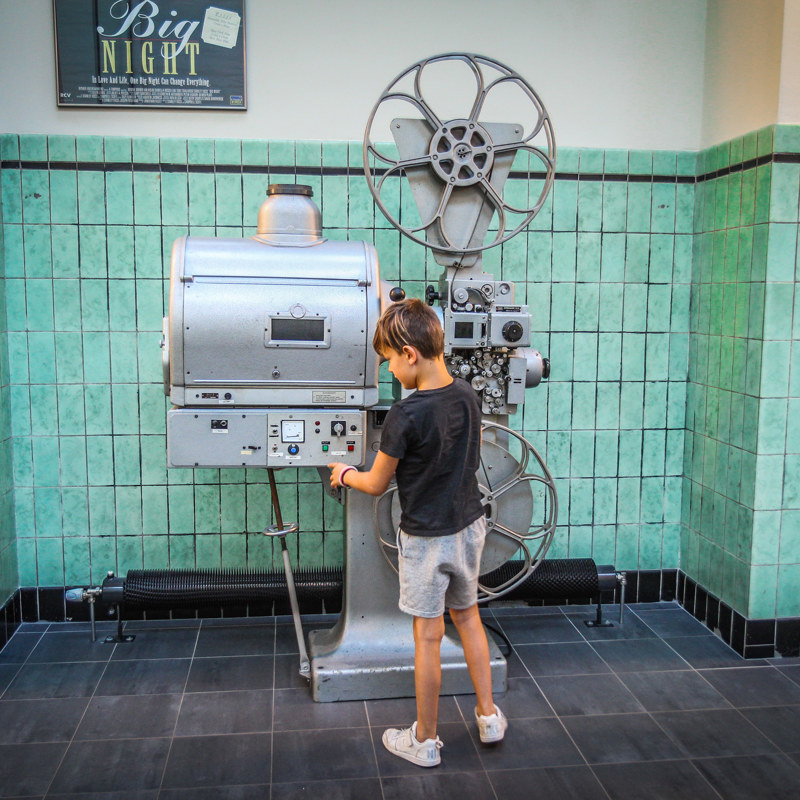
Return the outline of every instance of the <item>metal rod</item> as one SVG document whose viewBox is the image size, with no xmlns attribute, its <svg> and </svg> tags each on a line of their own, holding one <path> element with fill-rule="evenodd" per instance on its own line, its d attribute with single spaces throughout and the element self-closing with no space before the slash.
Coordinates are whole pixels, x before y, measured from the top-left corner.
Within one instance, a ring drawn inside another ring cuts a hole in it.
<svg viewBox="0 0 800 800">
<path fill-rule="evenodd" d="M 305 643 L 289 554 L 284 534 L 279 536 L 281 544 L 282 554 L 293 620 L 300 656 L 300 664 L 299 673 L 306 678 L 310 678 L 310 662 Z M 270 483 L 272 503 L 275 517 L 275 522 L 280 532 L 283 528 L 283 522 L 273 468 L 268 468 L 268 474 Z"/>
<path fill-rule="evenodd" d="M 95 597 L 91 594 L 88 599 L 89 605 L 90 614 L 91 632 L 92 643 L 96 643 L 96 634 L 95 611 Z"/>
</svg>

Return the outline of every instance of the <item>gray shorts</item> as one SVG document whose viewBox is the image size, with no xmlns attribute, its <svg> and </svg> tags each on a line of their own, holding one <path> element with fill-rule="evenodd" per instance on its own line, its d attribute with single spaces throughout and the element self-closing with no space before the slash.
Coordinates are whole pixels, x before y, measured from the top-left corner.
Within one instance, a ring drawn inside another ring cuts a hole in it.
<svg viewBox="0 0 800 800">
<path fill-rule="evenodd" d="M 477 592 L 480 564 L 486 532 L 486 520 L 484 516 L 455 534 L 437 537 L 430 537 L 409 535 L 400 530 L 397 537 L 400 590 L 399 608 L 403 611 L 416 617 L 435 618 L 444 614 L 445 608 L 462 609 L 469 608 L 477 602 Z"/>
</svg>

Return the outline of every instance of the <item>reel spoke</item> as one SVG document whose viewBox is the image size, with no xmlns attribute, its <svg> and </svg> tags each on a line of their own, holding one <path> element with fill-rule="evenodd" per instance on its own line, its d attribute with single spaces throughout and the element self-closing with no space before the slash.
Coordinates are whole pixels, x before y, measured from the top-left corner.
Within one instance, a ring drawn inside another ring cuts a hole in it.
<svg viewBox="0 0 800 800">
<path fill-rule="evenodd" d="M 478 254 L 485 250 L 502 244 L 524 229 L 543 205 L 552 185 L 556 153 L 555 142 L 549 116 L 537 94 L 519 74 L 495 60 L 467 53 L 444 53 L 418 62 L 400 73 L 383 92 L 371 112 L 364 137 L 364 166 L 368 185 L 381 212 L 403 235 L 433 250 L 437 259 Z M 428 93 L 427 74 L 436 71 L 435 65 L 450 61 L 465 63 L 476 83 L 474 97 L 465 99 L 471 104 L 465 116 L 451 118 L 438 114 Z M 390 166 L 391 175 L 399 170 L 428 166 L 431 172 L 419 171 L 404 175 L 411 183 L 420 218 L 428 221 L 405 227 L 389 213 L 380 195 L 386 175 L 377 178 L 377 171 L 370 169 L 370 155 Z M 546 179 L 538 199 L 530 207 L 519 208 L 504 200 L 503 190 L 516 153 L 526 150 L 534 154 L 545 165 Z M 397 167 L 402 162 L 382 155 L 373 143 L 372 130 L 379 108 L 389 102 L 412 105 L 421 119 L 393 119 L 400 124 L 391 126 L 398 150 L 406 156 L 403 167 Z M 526 136 L 512 125 L 479 121 L 487 108 L 487 98 L 505 86 L 511 86 L 519 116 L 530 120 L 532 129 Z M 437 180 L 458 191 L 458 203 L 450 204 L 450 193 L 440 195 L 436 187 Z M 496 214 L 498 231 L 486 238 L 486 229 Z M 532 141 L 543 136 L 546 141 L 537 147 Z M 522 217 L 520 222 L 509 220 L 509 213 Z M 489 205 L 495 213 L 487 214 Z"/>
</svg>

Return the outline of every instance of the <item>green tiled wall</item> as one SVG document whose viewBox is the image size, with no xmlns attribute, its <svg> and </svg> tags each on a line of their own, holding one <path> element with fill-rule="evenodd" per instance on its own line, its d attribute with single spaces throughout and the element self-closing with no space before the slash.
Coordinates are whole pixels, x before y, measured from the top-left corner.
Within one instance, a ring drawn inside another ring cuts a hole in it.
<svg viewBox="0 0 800 800">
<path fill-rule="evenodd" d="M 590 557 L 628 569 L 677 568 L 679 560 L 680 501 L 691 268 L 693 183 L 677 180 L 694 174 L 694 157 L 686 154 L 580 150 L 560 153 L 558 171 L 579 179 L 558 179 L 543 211 L 535 218 L 527 240 L 527 297 L 534 317 L 534 344 L 551 358 L 552 372 L 549 382 L 528 391 L 521 428 L 536 446 L 545 443 L 544 456 L 558 483 L 561 527 L 550 553 L 551 557 Z"/>
<path fill-rule="evenodd" d="M 800 198 L 800 164 L 770 158 L 774 154 L 800 153 L 800 127 L 779 125 L 759 131 L 699 154 L 697 191 L 687 421 L 681 568 L 709 591 L 751 619 L 796 616 L 800 610 L 800 358 L 797 279 L 798 206 Z"/>
<path fill-rule="evenodd" d="M 18 587 L 16 546 L 14 524 L 12 464 L 12 441 L 6 317 L 4 276 L 5 272 L 3 229 L 2 225 L 3 213 L 2 199 L 0 196 L 0 606 L 4 603 Z"/>
<path fill-rule="evenodd" d="M 108 569 L 280 566 L 280 556 L 258 532 L 271 521 L 265 474 L 257 470 L 167 470 L 165 463 L 165 399 L 162 393 L 159 343 L 172 241 L 183 235 L 250 236 L 267 183 L 296 180 L 313 185 L 328 236 L 373 241 L 379 252 L 383 279 L 401 282 L 408 293 L 420 295 L 441 271 L 420 246 L 402 238 L 376 211 L 360 170 L 361 144 L 44 136 L 2 136 L 6 293 L 19 582 L 24 587 L 98 582 Z M 559 484 L 560 524 L 552 556 L 587 556 L 628 569 L 677 568 L 679 554 L 694 203 L 695 154 L 609 150 L 562 150 L 553 192 L 528 232 L 485 254 L 485 270 L 517 282 L 518 300 L 529 302 L 534 316 L 533 344 L 552 360 L 550 381 L 532 390 L 513 422 L 544 455 Z M 342 511 L 325 497 L 315 471 L 279 472 L 284 518 L 298 520 L 302 531 L 294 546 L 300 566 L 342 563 Z M 527 181 L 511 180 L 507 192 L 526 192 Z M 394 200 L 403 209 L 408 193 Z"/>
</svg>

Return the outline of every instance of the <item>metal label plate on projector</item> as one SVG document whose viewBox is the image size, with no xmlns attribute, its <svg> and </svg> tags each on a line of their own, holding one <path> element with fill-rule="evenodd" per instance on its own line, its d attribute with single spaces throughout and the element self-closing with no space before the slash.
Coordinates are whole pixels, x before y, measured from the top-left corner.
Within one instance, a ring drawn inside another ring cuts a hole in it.
<svg viewBox="0 0 800 800">
<path fill-rule="evenodd" d="M 346 404 L 346 391 L 329 391 L 312 391 L 312 402 L 316 404 Z"/>
</svg>

